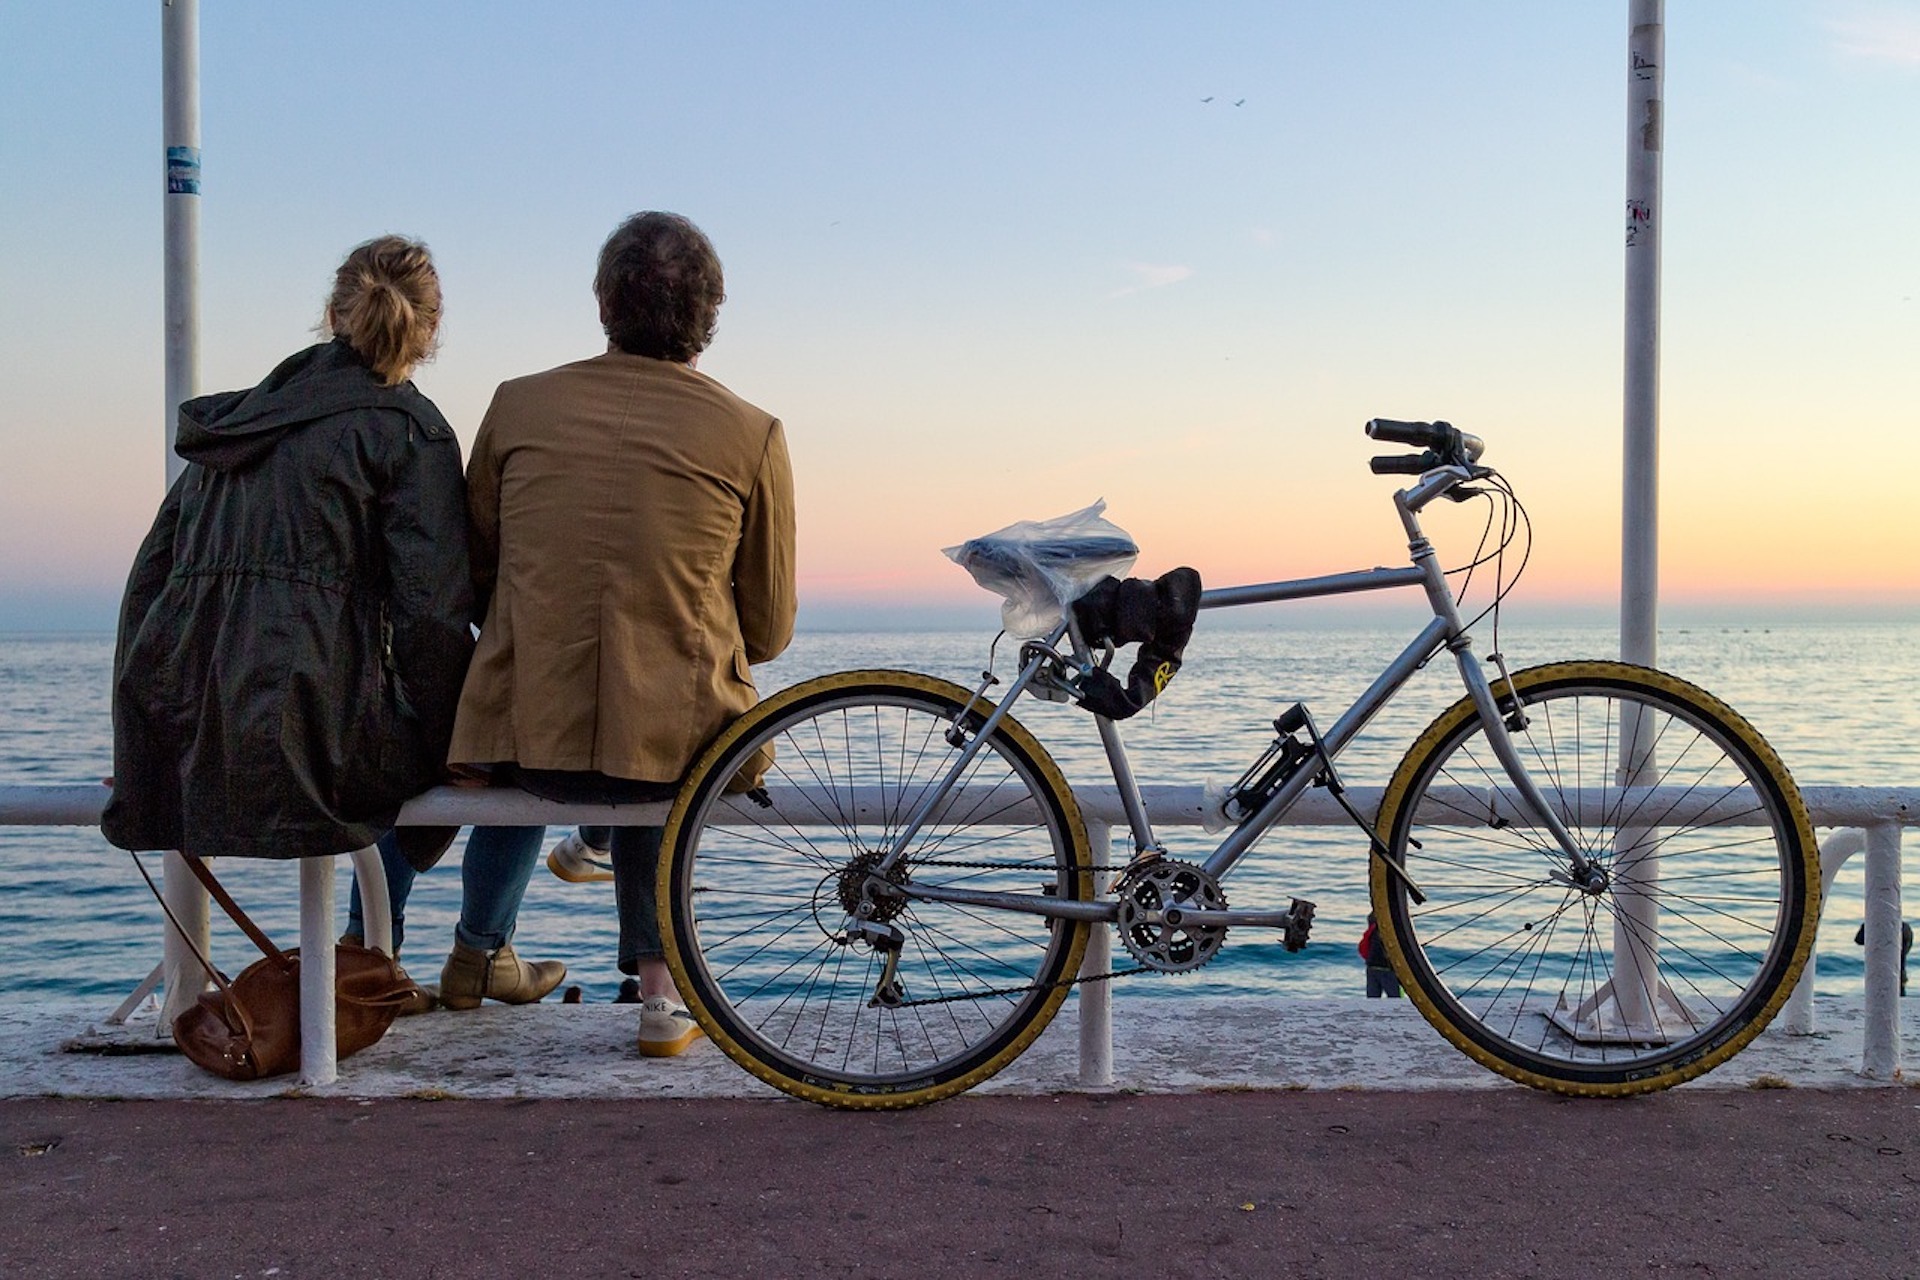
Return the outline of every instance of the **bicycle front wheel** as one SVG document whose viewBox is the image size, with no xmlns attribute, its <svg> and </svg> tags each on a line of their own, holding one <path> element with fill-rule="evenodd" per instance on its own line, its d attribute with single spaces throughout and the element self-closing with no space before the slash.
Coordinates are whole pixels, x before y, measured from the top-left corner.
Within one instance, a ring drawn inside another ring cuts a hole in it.
<svg viewBox="0 0 1920 1280">
<path fill-rule="evenodd" d="M 1415 905 L 1401 877 L 1375 859 L 1370 890 L 1379 926 L 1408 994 L 1435 1026 L 1468 1055 L 1510 1079 L 1567 1094 L 1622 1095 L 1664 1088 L 1701 1074 L 1732 1056 L 1764 1028 L 1787 998 L 1813 944 L 1820 888 L 1817 848 L 1805 806 L 1789 774 L 1760 735 L 1730 708 L 1691 684 L 1657 671 L 1613 662 L 1574 662 L 1531 668 L 1512 677 L 1524 719 L 1508 721 L 1521 760 L 1581 850 L 1605 874 L 1588 888 L 1570 882 L 1566 856 L 1529 810 L 1495 756 L 1472 700 L 1463 699 L 1430 725 L 1399 767 L 1382 804 L 1377 827 L 1390 855 L 1427 896 Z"/>
<path fill-rule="evenodd" d="M 693 1013 L 717 1045 L 757 1077 L 790 1094 L 832 1105 L 869 1108 L 920 1105 L 961 1091 L 1001 1070 L 1037 1036 L 1061 1006 L 1085 951 L 1089 924 L 980 905 L 888 896 L 872 922 L 897 932 L 895 983 L 887 980 L 887 949 L 851 928 L 863 884 L 958 763 L 960 741 L 973 739 L 993 706 L 946 682 L 902 671 L 856 671 L 815 679 L 773 696 L 733 724 L 696 765 L 669 818 L 658 887 L 670 964 Z M 915 833 L 887 879 L 903 888 L 951 888 L 1085 901 L 1095 895 L 1085 827 L 1069 786 L 1038 742 L 1011 717 L 1003 719 Z M 729 790 L 771 752 L 764 807 Z"/>
</svg>

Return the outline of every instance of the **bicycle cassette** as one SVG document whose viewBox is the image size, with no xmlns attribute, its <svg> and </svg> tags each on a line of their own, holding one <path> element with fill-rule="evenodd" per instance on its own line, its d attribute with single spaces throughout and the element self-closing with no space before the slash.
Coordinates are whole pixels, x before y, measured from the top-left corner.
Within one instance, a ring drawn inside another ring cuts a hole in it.
<svg viewBox="0 0 1920 1280">
<path fill-rule="evenodd" d="M 1116 923 L 1123 944 L 1138 963 L 1161 972 L 1185 972 L 1200 968 L 1211 960 L 1225 940 L 1226 926 L 1206 924 L 1206 913 L 1226 909 L 1226 898 L 1217 881 L 1199 866 L 1173 860 L 1157 859 L 1126 871 L 1116 889 L 1118 908 Z"/>
</svg>

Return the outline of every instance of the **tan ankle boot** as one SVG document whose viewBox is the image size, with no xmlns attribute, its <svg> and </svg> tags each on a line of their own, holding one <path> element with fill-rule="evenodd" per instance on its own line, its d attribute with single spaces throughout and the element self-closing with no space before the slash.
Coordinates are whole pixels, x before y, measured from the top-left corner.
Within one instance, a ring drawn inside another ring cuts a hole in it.
<svg viewBox="0 0 1920 1280">
<path fill-rule="evenodd" d="M 487 952 L 456 942 L 442 970 L 440 986 L 440 1001 L 443 1006 L 452 1010 L 468 1010 L 478 1007 L 485 996 L 490 959 Z"/>
<path fill-rule="evenodd" d="M 563 981 L 567 973 L 566 964 L 558 961 L 527 962 L 519 959 L 509 944 L 492 955 L 485 996 L 508 1004 L 526 1004 L 540 1001 Z"/>
<path fill-rule="evenodd" d="M 439 996 L 441 1005 L 454 1010 L 472 1009 L 488 998 L 511 1004 L 536 1003 L 560 984 L 566 974 L 566 966 L 559 961 L 527 962 L 518 958 L 510 944 L 491 954 L 456 941 L 442 972 Z"/>
</svg>

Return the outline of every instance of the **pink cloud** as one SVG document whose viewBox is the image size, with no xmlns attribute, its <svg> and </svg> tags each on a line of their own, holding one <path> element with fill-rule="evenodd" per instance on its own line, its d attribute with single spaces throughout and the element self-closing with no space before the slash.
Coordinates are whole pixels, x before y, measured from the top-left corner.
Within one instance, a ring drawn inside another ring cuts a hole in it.
<svg viewBox="0 0 1920 1280">
<path fill-rule="evenodd" d="M 1920 10 L 1902 7 L 1860 10 L 1847 17 L 1832 19 L 1826 24 L 1832 36 L 1835 50 L 1845 56 L 1920 69 Z"/>
<path fill-rule="evenodd" d="M 1116 290 L 1108 296 L 1114 298 L 1126 296 L 1147 290 L 1165 287 L 1183 282 L 1191 277 L 1193 273 L 1190 267 L 1182 265 L 1158 265 L 1138 263 L 1127 263 L 1126 270 L 1136 279 L 1134 284 Z"/>
</svg>

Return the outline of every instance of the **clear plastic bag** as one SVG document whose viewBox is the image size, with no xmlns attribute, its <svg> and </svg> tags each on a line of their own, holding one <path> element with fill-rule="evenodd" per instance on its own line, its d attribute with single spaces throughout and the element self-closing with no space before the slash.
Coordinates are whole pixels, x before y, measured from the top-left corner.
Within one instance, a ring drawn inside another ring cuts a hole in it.
<svg viewBox="0 0 1920 1280">
<path fill-rule="evenodd" d="M 979 585 L 1003 597 L 1002 622 L 1009 634 L 1020 639 L 1044 636 L 1061 622 L 1066 608 L 1105 577 L 1125 575 L 1138 556 L 1138 546 L 1126 532 L 1104 518 L 1105 501 L 1098 501 L 1085 509 L 1045 521 L 1023 521 L 943 551 L 948 557 L 965 568 Z"/>
</svg>

